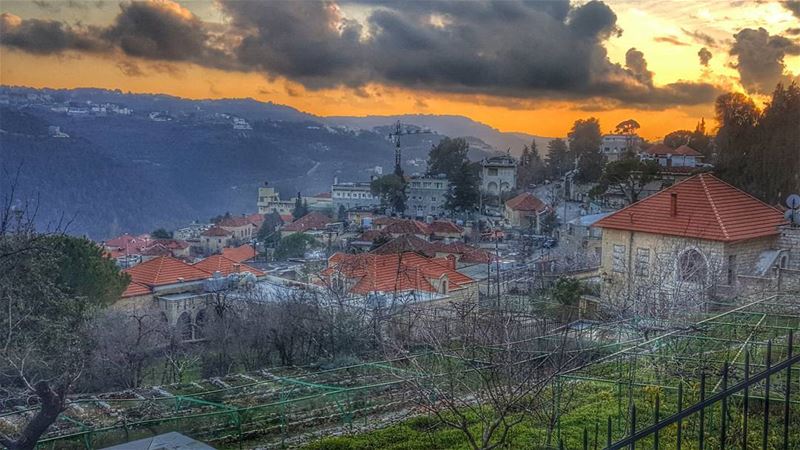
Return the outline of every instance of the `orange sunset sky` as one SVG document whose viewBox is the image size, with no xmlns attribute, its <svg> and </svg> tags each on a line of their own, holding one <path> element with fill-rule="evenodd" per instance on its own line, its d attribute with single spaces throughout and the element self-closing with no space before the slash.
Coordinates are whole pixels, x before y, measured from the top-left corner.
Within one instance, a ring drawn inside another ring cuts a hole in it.
<svg viewBox="0 0 800 450">
<path fill-rule="evenodd" d="M 694 127 L 699 118 L 713 119 L 713 96 L 731 90 L 750 93 L 762 101 L 773 82 L 795 80 L 800 74 L 800 8 L 793 2 L 609 1 L 599 6 L 572 2 L 557 19 L 526 24 L 506 23 L 499 10 L 509 5 L 491 5 L 473 14 L 463 6 L 416 2 L 412 11 L 358 2 L 327 3 L 314 10 L 316 2 L 301 2 L 303 11 L 287 2 L 266 2 L 246 5 L 266 12 L 262 23 L 242 2 L 202 1 L 98 2 L 62 1 L 47 2 L 7 1 L 0 3 L 2 34 L 0 49 L 0 82 L 5 85 L 58 88 L 99 87 L 141 93 L 161 93 L 190 98 L 246 97 L 288 105 L 315 115 L 461 114 L 504 131 L 520 131 L 543 136 L 564 136 L 575 119 L 598 116 L 605 132 L 624 119 L 637 118 L 644 136 L 655 140 L 676 129 Z M 547 45 L 543 38 L 563 32 L 581 36 L 562 51 L 560 38 Z M 682 83 L 703 84 L 702 97 L 684 93 Z M 425 73 L 431 57 L 454 67 Z M 615 20 L 594 26 L 597 15 L 611 11 Z M 447 59 L 450 52 L 467 55 L 463 65 Z M 456 43 L 476 41 L 456 50 L 447 40 L 457 35 Z M 585 50 L 587 58 L 574 58 L 574 49 Z M 272 16 L 286 14 L 282 24 L 276 24 Z M 542 4 L 529 17 L 538 21 Z M 575 78 L 563 83 L 561 70 Z M 541 68 L 549 63 L 556 68 L 549 72 Z M 588 57 L 603 61 L 587 65 Z"/>
</svg>

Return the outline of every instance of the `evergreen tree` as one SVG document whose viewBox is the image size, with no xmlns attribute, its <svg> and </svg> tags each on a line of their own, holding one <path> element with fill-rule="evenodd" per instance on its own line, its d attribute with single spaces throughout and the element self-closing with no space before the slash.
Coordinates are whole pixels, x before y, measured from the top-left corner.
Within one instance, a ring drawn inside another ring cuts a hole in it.
<svg viewBox="0 0 800 450">
<path fill-rule="evenodd" d="M 371 191 L 373 195 L 377 196 L 381 199 L 381 203 L 384 208 L 388 207 L 392 208 L 394 212 L 401 214 L 405 211 L 406 207 L 407 197 L 405 190 L 406 186 L 405 180 L 401 177 L 393 173 L 393 174 L 383 176 L 372 181 L 371 186 Z"/>
<path fill-rule="evenodd" d="M 479 174 L 480 166 L 478 163 L 470 163 L 464 160 L 458 167 L 458 169 L 450 181 L 450 189 L 447 195 L 445 208 L 451 211 L 463 213 L 470 213 L 475 210 L 479 201 L 479 190 L 480 178 Z"/>
<path fill-rule="evenodd" d="M 569 147 L 571 159 L 577 160 L 578 170 L 577 179 L 582 182 L 592 182 L 596 181 L 600 178 L 605 162 L 605 158 L 600 149 L 602 137 L 599 121 L 595 118 L 581 119 L 576 121 L 568 135 L 569 141 Z"/>
<path fill-rule="evenodd" d="M 548 153 L 546 157 L 546 170 L 549 177 L 553 177 L 555 178 L 563 176 L 568 169 L 568 149 L 565 141 L 559 137 L 550 141 L 548 145 Z"/>
<path fill-rule="evenodd" d="M 300 218 L 308 214 L 308 210 L 307 203 L 304 202 L 301 196 L 300 192 L 298 192 L 297 195 L 294 208 L 292 212 L 292 215 L 295 220 Z"/>
</svg>

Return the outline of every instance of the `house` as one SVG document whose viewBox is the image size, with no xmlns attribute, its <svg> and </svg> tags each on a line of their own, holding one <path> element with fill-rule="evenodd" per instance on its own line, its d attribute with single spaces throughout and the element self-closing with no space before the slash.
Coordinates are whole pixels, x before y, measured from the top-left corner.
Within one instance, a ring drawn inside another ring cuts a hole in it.
<svg viewBox="0 0 800 450">
<path fill-rule="evenodd" d="M 668 306 L 668 299 L 682 299 L 682 308 L 701 304 L 717 292 L 731 293 L 741 277 L 758 274 L 760 261 L 780 249 L 781 228 L 786 222 L 782 212 L 705 172 L 689 178 L 597 221 L 592 226 L 602 228 L 602 257 L 600 271 L 604 286 L 604 296 L 609 299 L 621 299 L 633 303 L 648 300 L 650 305 Z"/>
<path fill-rule="evenodd" d="M 635 134 L 608 134 L 601 137 L 600 152 L 604 155 L 609 162 L 619 160 L 627 151 L 631 151 L 635 152 L 639 149 L 643 142 L 642 138 Z"/>
<path fill-rule="evenodd" d="M 386 234 L 390 235 L 394 238 L 404 235 L 413 235 L 425 240 L 428 240 L 432 234 L 430 228 L 426 223 L 410 219 L 400 219 L 390 218 L 390 221 L 381 221 L 382 224 L 379 228 L 380 231 Z"/>
<path fill-rule="evenodd" d="M 253 219 L 251 216 L 243 216 L 239 217 L 224 217 L 216 223 L 216 226 L 228 231 L 231 235 L 232 239 L 238 242 L 244 242 L 252 240 L 258 232 L 258 228 L 255 223 L 260 223 L 257 218 Z M 260 221 L 263 222 L 263 216 Z"/>
<path fill-rule="evenodd" d="M 202 251 L 207 254 L 216 253 L 221 252 L 223 248 L 228 247 L 233 238 L 233 236 L 231 232 L 219 226 L 214 225 L 200 234 L 200 242 Z"/>
<path fill-rule="evenodd" d="M 381 201 L 379 197 L 372 194 L 371 187 L 371 182 L 340 182 L 335 178 L 334 183 L 331 187 L 332 205 L 333 210 L 336 214 L 342 207 L 346 211 L 355 208 L 360 208 L 375 209 L 380 207 Z"/>
<path fill-rule="evenodd" d="M 486 194 L 493 195 L 500 195 L 504 192 L 509 192 L 516 188 L 517 161 L 508 154 L 484 159 L 481 163 L 481 191 Z"/>
<path fill-rule="evenodd" d="M 223 276 L 228 276 L 232 274 L 244 274 L 249 273 L 258 278 L 262 278 L 266 275 L 263 271 L 238 261 L 228 258 L 223 255 L 213 255 L 194 264 L 193 266 L 211 274 L 219 274 Z"/>
<path fill-rule="evenodd" d="M 689 169 L 699 167 L 704 167 L 700 160 L 702 159 L 703 155 L 687 145 L 682 145 L 674 150 L 665 144 L 659 143 L 651 146 L 643 150 L 640 156 L 643 160 L 656 160 L 660 166 L 667 169 L 678 168 L 684 168 Z"/>
<path fill-rule="evenodd" d="M 565 249 L 568 249 L 580 254 L 593 265 L 600 262 L 602 253 L 602 229 L 595 226 L 597 222 L 611 213 L 599 213 L 597 214 L 584 215 L 571 220 L 567 223 L 564 231 L 561 235 L 561 242 L 560 246 Z"/>
<path fill-rule="evenodd" d="M 445 174 L 434 176 L 427 176 L 411 177 L 407 184 L 406 188 L 407 202 L 405 214 L 407 217 L 424 219 L 428 216 L 439 217 L 445 215 L 445 209 L 446 197 L 449 190 L 449 183 Z"/>
<path fill-rule="evenodd" d="M 504 217 L 508 224 L 513 227 L 530 229 L 534 229 L 536 233 L 541 233 L 541 223 L 544 216 L 549 213 L 553 212 L 552 208 L 534 195 L 528 192 L 524 192 L 505 202 Z"/>
<path fill-rule="evenodd" d="M 255 258 L 257 254 L 255 249 L 252 245 L 248 244 L 244 244 L 238 247 L 226 248 L 222 249 L 222 256 L 238 263 L 249 261 Z"/>
<path fill-rule="evenodd" d="M 391 296 L 391 300 L 398 298 L 410 301 L 473 300 L 477 301 L 477 281 L 456 271 L 455 259 L 440 259 L 427 257 L 413 252 L 406 252 L 397 254 L 350 254 L 336 253 L 329 258 L 328 267 L 321 272 L 320 276 L 323 283 L 335 289 L 340 289 L 346 294 L 369 297 L 387 300 L 387 296 Z"/>
<path fill-rule="evenodd" d="M 304 233 L 314 231 L 326 231 L 328 224 L 333 222 L 331 218 L 319 212 L 313 211 L 306 215 L 284 226 L 281 230 L 281 236 L 285 237 L 295 233 Z"/>
<path fill-rule="evenodd" d="M 462 242 L 454 242 L 450 243 L 438 242 L 430 242 L 410 234 L 397 237 L 374 249 L 369 253 L 382 255 L 397 254 L 408 252 L 415 252 L 431 258 L 444 258 L 453 257 L 459 268 L 469 265 L 480 264 L 485 264 L 493 260 L 492 254 L 484 249 L 476 248 Z"/>
<path fill-rule="evenodd" d="M 277 212 L 280 216 L 291 215 L 295 207 L 295 199 L 287 200 L 281 200 L 279 194 L 274 187 L 270 187 L 266 184 L 258 189 L 258 198 L 257 205 L 259 214 L 267 214 L 273 212 Z"/>
<path fill-rule="evenodd" d="M 464 233 L 464 229 L 461 227 L 448 220 L 433 220 L 428 226 L 432 239 L 446 240 L 459 239 L 463 237 Z"/>
</svg>

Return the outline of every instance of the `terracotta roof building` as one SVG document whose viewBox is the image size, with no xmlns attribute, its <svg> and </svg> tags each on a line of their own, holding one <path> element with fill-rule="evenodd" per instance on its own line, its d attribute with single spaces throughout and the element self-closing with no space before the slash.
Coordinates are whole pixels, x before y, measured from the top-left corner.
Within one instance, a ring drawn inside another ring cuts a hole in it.
<svg viewBox="0 0 800 450">
<path fill-rule="evenodd" d="M 332 219 L 325 215 L 319 212 L 311 212 L 289 224 L 285 225 L 281 230 L 282 235 L 285 236 L 290 234 L 299 232 L 318 231 L 325 230 L 328 224 L 332 223 Z"/>
<path fill-rule="evenodd" d="M 262 277 L 266 274 L 264 272 L 251 266 L 236 261 L 228 258 L 222 255 L 213 255 L 194 264 L 193 266 L 206 272 L 212 274 L 218 272 L 225 276 L 235 273 L 242 273 L 247 272 L 251 273 L 257 277 Z"/>
<path fill-rule="evenodd" d="M 668 299 L 679 295 L 682 301 L 687 301 L 686 307 L 701 305 L 710 293 L 723 287 L 736 285 L 739 275 L 753 275 L 764 256 L 775 252 L 781 227 L 785 222 L 782 212 L 705 172 L 689 178 L 597 221 L 592 226 L 602 228 L 601 270 L 612 297 L 622 292 L 637 292 L 649 295 L 661 295 Z"/>
<path fill-rule="evenodd" d="M 647 159 L 656 160 L 662 167 L 671 171 L 678 171 L 705 166 L 700 161 L 703 155 L 699 152 L 687 145 L 682 145 L 674 149 L 662 143 L 658 143 L 646 148 L 642 153 L 642 159 Z"/>
<path fill-rule="evenodd" d="M 209 277 L 210 273 L 201 269 L 169 256 L 161 256 L 137 265 L 129 269 L 123 271 L 131 276 L 131 283 L 122 296 L 123 298 L 141 295 L 142 286 L 148 287 L 151 294 L 155 288 L 169 286 L 191 282 L 201 281 Z"/>
<path fill-rule="evenodd" d="M 330 284 L 342 286 L 348 293 L 357 295 L 380 294 L 408 294 L 419 295 L 427 299 L 444 295 L 452 299 L 463 299 L 476 295 L 477 285 L 474 279 L 455 271 L 455 260 L 430 258 L 411 252 L 396 254 L 348 254 L 336 253 L 329 258 L 328 267 L 321 273 L 321 277 Z"/>
<path fill-rule="evenodd" d="M 524 192 L 505 202 L 504 215 L 505 219 L 512 227 L 527 228 L 534 228 L 538 233 L 541 228 L 541 221 L 543 216 L 548 213 L 552 212 L 552 208 L 534 195 L 528 192 Z"/>
<path fill-rule="evenodd" d="M 256 258 L 256 250 L 252 245 L 248 244 L 244 244 L 237 247 L 230 248 L 226 248 L 222 250 L 222 256 L 227 258 L 236 262 L 242 262 L 250 260 Z"/>
</svg>

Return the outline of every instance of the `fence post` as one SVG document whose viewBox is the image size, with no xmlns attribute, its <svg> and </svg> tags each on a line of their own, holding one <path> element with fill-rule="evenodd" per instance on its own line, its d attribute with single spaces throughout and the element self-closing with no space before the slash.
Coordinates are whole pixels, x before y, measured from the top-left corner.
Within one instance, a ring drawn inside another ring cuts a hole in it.
<svg viewBox="0 0 800 450">
<path fill-rule="evenodd" d="M 745 353 L 744 379 L 745 383 L 744 393 L 743 416 L 742 443 L 742 448 L 746 450 L 748 441 L 748 425 L 749 403 L 749 383 L 748 383 L 750 375 L 750 348 L 749 345 Z"/>
<path fill-rule="evenodd" d="M 584 450 L 588 450 L 589 449 L 588 440 L 588 432 L 586 428 L 584 426 L 583 431 L 583 448 Z"/>
<path fill-rule="evenodd" d="M 608 416 L 607 427 L 607 447 L 610 447 L 612 444 L 612 421 L 611 416 Z"/>
<path fill-rule="evenodd" d="M 728 400 L 727 396 L 722 398 L 721 415 L 721 438 L 720 440 L 721 450 L 724 450 L 726 447 L 727 435 L 727 414 Z M 728 380 L 729 364 L 727 360 L 723 367 L 723 371 L 722 388 L 723 392 L 727 390 L 728 386 Z"/>
<path fill-rule="evenodd" d="M 770 377 L 768 374 L 765 380 L 764 418 L 762 440 L 762 448 L 767 449 L 768 442 L 769 422 L 770 389 Z M 771 358 L 772 342 L 770 339 L 767 343 L 766 361 L 765 359 L 766 370 L 769 371 L 771 364 Z"/>
<path fill-rule="evenodd" d="M 699 414 L 699 446 L 700 450 L 704 450 L 705 446 L 704 430 L 705 414 L 704 407 L 701 407 Z M 700 402 L 703 402 L 705 399 L 705 394 L 706 374 L 704 370 L 701 374 L 700 389 Z"/>
<path fill-rule="evenodd" d="M 789 432 L 790 410 L 791 386 L 791 371 L 792 369 L 791 364 L 787 367 L 786 378 L 784 414 L 784 421 L 783 434 L 784 450 L 789 450 Z M 788 337 L 788 348 L 787 352 L 788 354 L 787 359 L 791 359 L 793 355 L 793 331 L 790 329 Z"/>
<path fill-rule="evenodd" d="M 594 446 L 594 450 L 598 450 L 599 442 L 599 422 L 600 421 L 596 420 L 595 427 Z"/>
<path fill-rule="evenodd" d="M 631 403 L 631 417 L 630 428 L 631 430 L 630 433 L 632 437 L 635 434 L 636 430 L 636 408 L 635 403 Z M 630 445 L 630 450 L 635 450 L 635 441 L 632 441 Z"/>
<path fill-rule="evenodd" d="M 659 393 L 656 393 L 654 413 L 654 424 L 658 423 L 660 419 L 660 397 Z M 653 445 L 654 450 L 659 450 L 659 432 L 657 429 L 654 435 L 654 447 Z"/>
<path fill-rule="evenodd" d="M 677 421 L 676 450 L 681 450 L 682 442 L 682 419 Z M 683 407 L 683 384 L 679 380 L 678 389 L 677 408 L 678 412 L 682 411 Z"/>
</svg>

